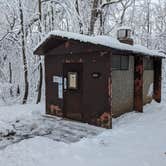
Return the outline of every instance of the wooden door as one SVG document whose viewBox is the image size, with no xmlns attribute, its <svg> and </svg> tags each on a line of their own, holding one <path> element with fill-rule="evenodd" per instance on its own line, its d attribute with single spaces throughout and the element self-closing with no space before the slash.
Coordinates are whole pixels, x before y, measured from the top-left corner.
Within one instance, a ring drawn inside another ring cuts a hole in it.
<svg viewBox="0 0 166 166">
<path fill-rule="evenodd" d="M 69 64 L 64 64 L 63 71 L 63 81 L 64 87 L 63 85 L 64 99 L 64 113 L 65 117 L 76 120 L 82 120 L 81 108 L 82 98 L 82 89 L 83 83 L 82 85 L 83 79 L 82 80 L 83 72 L 83 67 L 82 63 L 71 63 Z"/>
</svg>

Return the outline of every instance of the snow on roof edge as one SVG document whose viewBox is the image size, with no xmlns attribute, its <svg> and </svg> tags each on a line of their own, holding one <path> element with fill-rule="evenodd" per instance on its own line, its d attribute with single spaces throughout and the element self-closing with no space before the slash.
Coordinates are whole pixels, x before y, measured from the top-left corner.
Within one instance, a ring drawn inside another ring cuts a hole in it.
<svg viewBox="0 0 166 166">
<path fill-rule="evenodd" d="M 117 30 L 126 29 L 128 30 L 132 30 L 133 29 L 129 26 L 121 26 L 117 28 Z"/>
<path fill-rule="evenodd" d="M 144 54 L 150 56 L 156 56 L 166 58 L 166 55 L 162 53 L 161 53 L 157 50 L 151 50 L 143 46 L 139 45 L 131 45 L 123 43 L 122 43 L 118 40 L 117 39 L 110 36 L 92 36 L 84 35 L 76 33 L 63 31 L 57 30 L 55 31 L 49 32 L 38 44 L 35 48 L 34 51 L 38 49 L 46 40 L 52 36 L 55 36 L 69 39 L 78 40 L 78 41 L 86 43 L 87 42 L 97 45 L 100 45 L 115 49 L 119 50 L 132 51 L 133 53 Z"/>
</svg>

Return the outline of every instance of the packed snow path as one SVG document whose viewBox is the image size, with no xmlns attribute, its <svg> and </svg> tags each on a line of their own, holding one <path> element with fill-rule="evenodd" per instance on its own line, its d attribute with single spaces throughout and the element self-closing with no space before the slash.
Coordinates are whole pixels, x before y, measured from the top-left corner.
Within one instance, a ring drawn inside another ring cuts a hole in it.
<svg viewBox="0 0 166 166">
<path fill-rule="evenodd" d="M 94 136 L 100 133 L 105 130 L 86 124 L 83 124 L 75 122 L 64 120 L 60 118 L 54 118 L 42 116 L 41 112 L 38 111 L 42 108 L 40 108 L 40 105 L 32 106 L 24 105 L 26 106 L 20 106 L 2 107 L 0 110 L 0 115 L 1 113 L 0 120 L 0 150 L 5 148 L 9 145 L 12 144 L 17 143 L 25 139 L 33 138 L 37 136 L 44 136 L 49 138 L 55 141 L 59 141 L 63 142 L 68 143 L 76 142 L 83 138 Z"/>
</svg>

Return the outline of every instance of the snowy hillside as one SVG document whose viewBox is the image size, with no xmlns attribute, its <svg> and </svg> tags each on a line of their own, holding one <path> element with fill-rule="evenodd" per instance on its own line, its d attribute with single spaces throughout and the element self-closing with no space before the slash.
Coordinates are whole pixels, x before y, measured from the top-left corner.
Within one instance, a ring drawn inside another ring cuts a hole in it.
<svg viewBox="0 0 166 166">
<path fill-rule="evenodd" d="M 153 103 L 144 107 L 145 113 L 141 114 L 132 112 L 122 116 L 114 121 L 114 128 L 111 130 L 102 129 L 87 125 L 74 122 L 68 122 L 61 119 L 54 119 L 43 117 L 39 111 L 44 106 L 40 105 L 29 106 L 31 105 L 20 106 L 20 105 L 9 107 L 0 107 L 0 140 L 0 166 L 44 166 L 48 165 L 51 166 L 55 165 L 66 166 L 66 165 L 77 166 L 89 165 L 100 166 L 106 165 L 119 166 L 123 165 L 126 166 L 166 166 L 166 148 L 165 144 L 166 136 L 166 103 L 158 104 L 154 102 Z"/>
</svg>

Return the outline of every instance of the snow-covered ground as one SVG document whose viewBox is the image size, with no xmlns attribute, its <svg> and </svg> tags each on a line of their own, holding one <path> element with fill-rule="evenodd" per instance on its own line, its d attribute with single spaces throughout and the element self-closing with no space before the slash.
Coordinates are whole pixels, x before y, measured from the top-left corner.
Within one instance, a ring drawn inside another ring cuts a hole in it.
<svg viewBox="0 0 166 166">
<path fill-rule="evenodd" d="M 23 106 L 19 105 L 0 108 L 0 166 L 52 166 L 57 165 L 64 166 L 68 165 L 75 166 L 108 166 L 106 165 L 115 166 L 166 166 L 166 104 L 164 103 L 158 104 L 152 101 L 152 103 L 144 107 L 145 112 L 143 114 L 132 112 L 124 115 L 119 118 L 114 120 L 114 128 L 111 130 L 100 129 L 89 125 L 73 122 L 65 121 L 59 118 L 51 119 L 53 118 L 47 118 L 42 116 L 44 105 L 25 105 Z"/>
<path fill-rule="evenodd" d="M 43 112 L 44 105 L 40 104 L 41 105 L 20 105 L 5 107 L 0 107 L 0 150 L 5 148 L 9 145 L 20 142 L 21 141 L 25 139 L 33 138 L 37 136 L 42 136 L 47 137 L 55 141 L 58 141 L 67 143 L 76 142 L 83 138 L 88 137 L 90 137 L 98 134 L 105 130 L 100 128 L 99 128 L 85 124 L 78 123 L 70 121 L 66 121 L 62 119 L 57 117 L 55 118 L 51 118 L 43 116 L 44 114 L 44 110 Z"/>
</svg>

